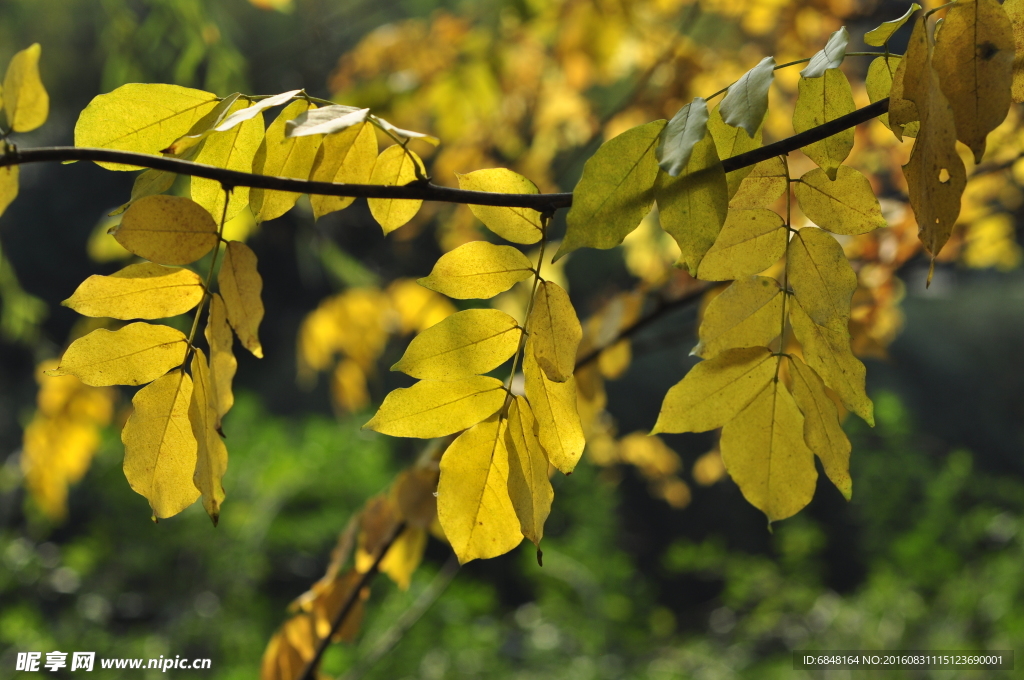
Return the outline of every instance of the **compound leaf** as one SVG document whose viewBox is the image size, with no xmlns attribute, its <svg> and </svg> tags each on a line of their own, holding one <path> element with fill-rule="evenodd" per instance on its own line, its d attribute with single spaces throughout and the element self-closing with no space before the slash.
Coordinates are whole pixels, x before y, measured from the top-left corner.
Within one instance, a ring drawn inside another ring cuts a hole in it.
<svg viewBox="0 0 1024 680">
<path fill-rule="evenodd" d="M 65 352 L 58 367 L 47 374 L 54 376 L 74 375 L 87 385 L 96 386 L 125 385 L 141 385 L 152 381 L 183 363 L 187 346 L 186 338 L 181 332 L 171 327 L 138 322 L 127 325 L 116 331 L 98 329 L 73 342 Z"/>
<path fill-rule="evenodd" d="M 180 369 L 163 376 L 137 392 L 132 401 L 134 410 L 124 427 L 121 436 L 125 449 L 123 469 L 131 488 L 149 501 L 155 517 L 159 519 L 173 516 L 192 504 L 201 494 L 193 480 L 197 459 L 197 443 L 189 421 L 189 407 L 193 390 L 192 379 Z"/>
<path fill-rule="evenodd" d="M 386 398 L 373 418 L 363 426 L 390 436 L 403 437 L 430 438 L 448 435 L 473 426 L 497 412 L 502 406 L 507 394 L 501 381 L 487 376 L 473 376 L 453 381 L 421 381 L 408 388 L 394 389 Z"/>
</svg>

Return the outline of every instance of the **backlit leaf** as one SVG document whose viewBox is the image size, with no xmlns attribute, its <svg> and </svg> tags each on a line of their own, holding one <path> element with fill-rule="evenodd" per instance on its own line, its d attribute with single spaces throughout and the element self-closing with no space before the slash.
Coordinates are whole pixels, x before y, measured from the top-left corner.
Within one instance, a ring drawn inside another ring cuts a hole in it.
<svg viewBox="0 0 1024 680">
<path fill-rule="evenodd" d="M 380 563 L 379 568 L 381 572 L 389 577 L 403 591 L 409 589 L 412 576 L 421 562 L 427 543 L 427 533 L 423 528 L 407 527 L 394 542 Z"/>
<path fill-rule="evenodd" d="M 75 145 L 81 147 L 97 147 L 142 153 L 157 154 L 176 139 L 185 134 L 218 104 L 215 94 L 175 85 L 128 83 L 107 94 L 96 96 L 81 113 L 75 127 Z M 138 166 L 117 163 L 97 162 L 109 170 L 138 170 Z"/>
<path fill-rule="evenodd" d="M 207 210 L 196 202 L 184 197 L 164 195 L 154 195 L 140 199 L 131 205 L 118 225 L 111 232 L 121 245 L 134 254 L 157 263 L 171 265 L 187 264 L 196 261 L 215 247 L 218 241 L 218 226 Z"/>
<path fill-rule="evenodd" d="M 459 560 L 463 564 L 474 559 L 494 557 L 506 553 L 518 545 L 523 537 L 508 491 L 509 464 L 504 435 L 505 421 L 493 416 L 459 436 L 449 447 L 441 458 L 438 488 L 438 517 L 444 532 Z"/>
<path fill-rule="evenodd" d="M 770 522 L 790 517 L 807 505 L 813 497 L 817 478 L 813 454 L 804 441 L 804 418 L 783 382 L 779 380 L 768 382 L 736 417 L 724 425 L 720 442 L 722 460 L 731 477 L 749 502 L 767 515 Z"/>
<path fill-rule="evenodd" d="M 784 254 L 788 237 L 783 220 L 777 213 L 766 209 L 734 209 L 730 210 L 720 234 L 712 247 L 701 261 L 696 277 L 703 280 L 716 281 L 732 280 L 762 272 L 780 259 Z"/>
<path fill-rule="evenodd" d="M 947 10 L 941 30 L 937 32 L 932 62 L 942 90 L 952 109 L 958 139 L 973 151 L 975 162 L 980 163 L 984 154 L 987 134 L 1004 121 L 1010 105 L 1015 51 L 1013 32 L 1007 13 L 996 0 L 960 0 Z"/>
<path fill-rule="evenodd" d="M 408 388 L 394 389 L 385 399 L 375 416 L 363 427 L 392 436 L 401 437 L 432 438 L 448 435 L 473 426 L 497 412 L 503 404 L 507 394 L 501 381 L 487 376 L 473 376 L 455 381 L 421 381 Z"/>
<path fill-rule="evenodd" d="M 573 375 L 577 351 L 583 334 L 581 325 L 566 291 L 554 282 L 542 281 L 537 289 L 529 321 L 530 338 L 536 360 L 548 379 L 558 382 L 565 382 Z"/>
<path fill-rule="evenodd" d="M 683 379 L 669 390 L 665 397 L 658 419 L 651 433 L 703 432 L 721 427 L 733 418 L 754 399 L 775 376 L 777 363 L 770 349 L 762 347 L 727 350 L 711 359 L 699 363 L 691 369 Z"/>
<path fill-rule="evenodd" d="M 909 50 L 898 63 L 893 73 L 889 96 L 890 101 L 887 114 L 888 125 L 898 140 L 902 141 L 904 136 L 915 137 L 920 128 L 919 115 L 917 105 L 905 96 L 905 83 L 908 71 L 912 73 L 911 79 L 912 83 L 920 78 L 918 74 L 923 72 L 925 63 L 929 57 L 927 49 L 921 49 L 922 46 L 914 47 L 915 37 L 912 32 Z"/>
<path fill-rule="evenodd" d="M 443 255 L 435 264 L 429 276 L 418 280 L 425 287 L 456 299 L 490 298 L 509 289 L 516 283 L 532 276 L 534 272 L 533 266 L 528 258 L 515 247 L 494 245 L 484 241 L 475 241 L 465 244 Z"/>
<path fill-rule="evenodd" d="M 259 174 L 304 179 L 309 178 L 320 142 L 320 137 L 307 137 L 291 138 L 285 137 L 285 124 L 313 105 L 302 99 L 287 106 L 267 129 L 253 162 L 252 171 Z M 299 197 L 300 193 L 266 190 L 252 187 L 249 198 L 251 207 L 257 223 L 277 218 L 291 209 Z"/>
<path fill-rule="evenodd" d="M 549 462 L 566 475 L 571 473 L 581 456 L 586 443 L 577 407 L 577 391 L 575 378 L 571 377 L 565 382 L 555 382 L 546 377 L 537 362 L 531 339 L 527 344 L 523 359 L 523 370 L 525 381 L 525 392 L 537 424 L 538 439 L 548 456 Z"/>
<path fill-rule="evenodd" d="M 210 373 L 205 354 L 197 348 L 192 358 L 191 369 L 193 384 L 191 399 L 188 408 L 188 417 L 193 435 L 197 443 L 197 457 L 193 478 L 194 486 L 201 491 L 203 506 L 215 527 L 218 523 L 221 505 L 226 497 L 221 481 L 227 469 L 228 457 L 227 449 L 218 432 L 219 419 L 215 405 L 215 394 Z"/>
<path fill-rule="evenodd" d="M 699 330 L 700 341 L 691 353 L 708 359 L 727 349 L 750 347 L 765 347 L 781 333 L 783 320 L 783 305 L 784 295 L 777 281 L 768 277 L 752 276 L 738 279 L 712 300 L 705 311 Z"/>
<path fill-rule="evenodd" d="M 836 405 L 826 393 L 824 384 L 819 376 L 799 358 L 790 356 L 790 374 L 792 378 L 792 393 L 797 405 L 804 416 L 804 439 L 808 446 L 820 459 L 826 474 L 848 501 L 852 495 L 852 481 L 849 470 L 849 460 L 852 447 L 839 422 Z"/>
<path fill-rule="evenodd" d="M 254 158 L 264 136 L 264 121 L 261 113 L 256 113 L 254 117 L 223 132 L 214 132 L 207 137 L 195 158 L 196 162 L 243 172 L 251 172 Z M 225 191 L 219 181 L 196 177 L 191 177 L 190 197 L 205 208 L 219 220 L 224 211 Z M 249 188 L 240 186 L 232 188 L 224 221 L 231 219 L 247 206 L 249 199 Z M 232 113 L 249 108 L 249 102 L 239 100 L 232 108 Z"/>
<path fill-rule="evenodd" d="M 775 61 L 773 57 L 765 57 L 754 67 L 745 73 L 737 82 L 730 86 L 722 102 L 718 108 L 724 122 L 729 126 L 743 128 L 749 137 L 754 137 L 762 124 L 768 107 L 768 90 L 774 78 Z"/>
<path fill-rule="evenodd" d="M 1024 102 L 1024 0 L 1005 0 L 1002 6 L 1010 20 L 1015 46 L 1015 57 L 1013 63 L 1012 101 L 1018 103 Z"/>
<path fill-rule="evenodd" d="M 762 141 L 763 125 L 759 126 L 752 137 L 742 128 L 728 125 L 723 121 L 719 106 L 711 111 L 707 124 L 708 129 L 715 143 L 719 158 L 723 160 L 752 150 L 761 147 Z M 741 183 L 753 170 L 755 166 L 748 166 L 726 174 L 730 199 L 735 195 Z"/>
<path fill-rule="evenodd" d="M 227 243 L 224 260 L 218 275 L 219 290 L 225 305 L 227 318 L 243 346 L 259 358 L 263 358 L 263 350 L 258 338 L 258 328 L 264 316 L 264 309 L 261 297 L 262 289 L 262 279 L 257 270 L 257 259 L 251 248 L 240 242 L 232 241 Z"/>
<path fill-rule="evenodd" d="M 687 166 L 679 177 L 671 178 L 665 173 L 659 173 L 655 185 L 655 196 L 657 201 L 659 220 L 662 228 L 672 236 L 680 248 L 680 256 L 676 266 L 686 266 L 692 276 L 696 274 L 699 265 L 705 254 L 715 241 L 725 221 L 728 208 L 728 184 L 712 138 L 708 134 L 694 147 Z"/>
<path fill-rule="evenodd" d="M 865 81 L 865 88 L 872 103 L 888 97 L 890 98 L 890 109 L 896 99 L 892 95 L 895 75 L 902 57 L 889 55 L 874 59 L 869 66 Z M 888 128 L 892 129 L 889 118 L 889 112 L 880 115 L 878 120 Z M 917 124 L 911 123 L 915 128 L 903 131 L 903 135 L 911 137 L 916 136 Z M 916 116 L 916 106 L 912 115 Z"/>
<path fill-rule="evenodd" d="M 870 425 L 874 425 L 873 406 L 865 391 L 865 368 L 862 362 L 853 355 L 850 346 L 850 334 L 846 323 L 826 326 L 815 323 L 796 299 L 788 308 L 790 321 L 795 335 L 802 347 L 805 361 L 821 378 L 826 385 L 837 393 L 845 407 L 859 416 Z"/>
<path fill-rule="evenodd" d="M 510 405 L 505 435 L 508 458 L 508 490 L 511 502 L 519 519 L 521 530 L 524 536 L 538 546 L 543 536 L 543 528 L 553 502 L 553 490 L 548 476 L 549 462 L 536 433 L 536 424 L 530 404 L 522 396 L 516 396 Z"/>
<path fill-rule="evenodd" d="M 178 175 L 174 173 L 149 169 L 139 174 L 135 179 L 129 201 L 110 212 L 107 216 L 115 216 L 123 213 L 135 202 L 144 197 L 163 193 L 171 189 Z"/>
<path fill-rule="evenodd" d="M 174 269 L 151 263 L 132 264 L 109 276 L 92 275 L 80 284 L 73 295 L 61 304 L 85 316 L 124 319 L 152 319 L 169 317 L 181 314 L 195 307 L 204 295 L 202 280 L 198 275 L 188 269 Z"/>
<path fill-rule="evenodd" d="M 214 293 L 211 298 L 205 335 L 210 351 L 209 361 L 211 377 L 211 401 L 217 413 L 217 422 L 216 426 L 219 430 L 221 419 L 232 407 L 234 402 L 232 386 L 232 381 L 237 369 L 237 361 L 233 354 L 232 348 L 233 338 L 227 317 L 224 301 L 220 294 Z"/>
<path fill-rule="evenodd" d="M 780 157 L 774 157 L 756 164 L 752 167 L 750 172 L 739 185 L 729 204 L 730 209 L 745 209 L 768 208 L 787 192 L 789 185 L 789 179 L 785 163 Z M 735 174 L 730 172 L 728 176 Z"/>
<path fill-rule="evenodd" d="M 0 215 L 2 215 L 10 204 L 17 197 L 19 186 L 19 170 L 20 166 L 16 165 L 0 167 Z"/>
<path fill-rule="evenodd" d="M 522 330 L 514 318 L 503 312 L 493 309 L 470 309 L 449 316 L 439 323 L 423 331 L 413 340 L 400 360 L 390 369 L 403 372 L 418 379 L 451 380 L 486 373 L 501 365 L 517 351 L 522 334 Z"/>
<path fill-rule="evenodd" d="M 543 234 L 543 226 L 540 213 L 532 209 L 474 205 L 469 204 L 470 211 L 489 229 L 503 238 L 514 243 L 531 244 L 540 240 Z M 461 189 L 494 193 L 535 194 L 539 191 L 533 182 L 519 174 L 505 168 L 494 168 L 456 175 Z"/>
<path fill-rule="evenodd" d="M 921 9 L 921 6 L 915 2 L 911 4 L 905 14 L 896 19 L 884 22 L 879 26 L 867 32 L 864 36 L 864 42 L 870 46 L 880 47 L 887 43 L 893 34 L 901 28 L 909 19 L 914 12 Z"/>
<path fill-rule="evenodd" d="M 180 369 L 163 376 L 137 392 L 132 401 L 134 410 L 123 429 L 121 437 L 125 448 L 124 471 L 131 488 L 148 500 L 157 519 L 174 516 L 193 503 L 202 494 L 193 482 L 197 458 L 197 443 L 192 431 L 188 414 L 193 388 L 192 379 Z"/>
<path fill-rule="evenodd" d="M 217 132 L 223 132 L 231 129 L 246 121 L 253 119 L 262 112 L 268 109 L 286 104 L 293 98 L 300 94 L 302 90 L 293 90 L 252 102 L 249 106 L 237 110 L 231 113 L 213 129 Z"/>
<path fill-rule="evenodd" d="M 906 96 L 915 102 L 921 121 L 921 129 L 908 162 L 904 167 L 910 201 L 919 225 L 919 237 L 932 256 L 937 256 L 948 239 L 959 215 L 962 195 L 966 185 L 966 171 L 956 148 L 956 129 L 953 112 L 939 86 L 938 76 L 930 65 L 930 50 L 924 18 L 918 20 L 911 37 L 905 62 L 909 65 L 905 82 Z"/>
<path fill-rule="evenodd" d="M 184 362 L 187 343 L 185 336 L 179 331 L 168 326 L 139 323 L 130 324 L 116 331 L 98 329 L 74 341 L 65 352 L 58 368 L 47 373 L 54 376 L 75 375 L 85 384 L 95 386 L 124 385 L 140 385 L 153 381 Z"/>
<path fill-rule="evenodd" d="M 422 162 L 415 153 L 398 145 L 392 145 L 383 151 L 376 161 L 369 182 L 373 184 L 388 186 L 401 186 L 417 181 L 416 167 L 423 168 Z M 404 225 L 415 216 L 422 204 L 422 200 L 372 199 L 368 200 L 371 213 L 381 226 L 385 235 Z"/>
<path fill-rule="evenodd" d="M 798 133 L 817 127 L 854 111 L 855 106 L 850 85 L 844 73 L 831 67 L 822 77 L 801 78 L 798 85 L 798 95 L 793 118 L 794 130 Z M 854 141 L 854 130 L 852 127 L 801 148 L 803 152 L 824 170 L 830 179 L 835 179 L 838 168 L 847 157 L 852 149 Z"/>
<path fill-rule="evenodd" d="M 317 152 L 309 179 L 313 181 L 359 184 L 369 184 L 372 171 L 377 158 L 377 142 L 373 126 L 367 122 L 350 127 L 340 134 L 325 136 Z M 354 201 L 355 197 L 343 197 L 311 195 L 310 200 L 316 220 L 326 214 L 346 208 Z"/>
<path fill-rule="evenodd" d="M 383 130 L 394 134 L 407 140 L 415 139 L 419 139 L 428 143 L 434 146 L 438 145 L 440 141 L 437 137 L 424 133 L 400 128 L 386 120 L 374 115 L 368 117 L 373 121 Z"/>
<path fill-rule="evenodd" d="M 694 146 L 704 138 L 708 130 L 708 112 L 706 100 L 696 96 L 692 102 L 682 107 L 668 123 L 662 131 L 656 153 L 660 168 L 671 177 L 677 177 L 688 165 Z"/>
<path fill-rule="evenodd" d="M 824 48 L 813 55 L 809 63 L 800 73 L 801 77 L 812 79 L 821 77 L 829 70 L 838 68 L 844 59 L 850 35 L 844 26 L 832 33 Z"/>
<path fill-rule="evenodd" d="M 3 82 L 3 105 L 9 129 L 15 132 L 26 132 L 36 129 L 46 121 L 49 111 L 49 98 L 40 78 L 38 67 L 41 50 L 39 43 L 34 43 L 29 47 L 14 54 L 9 63 Z"/>
<path fill-rule="evenodd" d="M 343 131 L 366 122 L 369 114 L 369 108 L 362 109 L 343 105 L 332 105 L 307 111 L 288 123 L 286 133 L 287 137 L 298 137 L 322 134 L 328 135 Z"/>
<path fill-rule="evenodd" d="M 804 214 L 817 225 L 835 234 L 850 235 L 864 234 L 878 228 L 887 226 L 881 212 L 880 206 L 868 179 L 858 171 L 848 166 L 840 166 L 834 180 L 830 180 L 823 170 L 816 168 L 803 175 L 794 186 L 794 193 Z"/>
<path fill-rule="evenodd" d="M 606 142 L 585 163 L 582 176 L 573 193 L 573 203 L 567 215 L 567 231 L 554 260 L 582 247 L 609 249 L 615 247 L 638 226 L 653 204 L 653 186 L 659 171 L 655 151 L 666 121 L 658 120 L 626 131 Z"/>
<path fill-rule="evenodd" d="M 853 294 L 857 287 L 857 278 L 837 240 L 822 229 L 807 227 L 799 231 L 792 237 L 788 253 L 788 281 L 802 307 L 815 322 L 824 326 L 839 325 L 844 327 L 850 317 L 850 307 Z"/>
<path fill-rule="evenodd" d="M 236 92 L 220 100 L 214 108 L 195 125 L 190 129 L 188 134 L 181 136 L 166 148 L 162 150 L 162 153 L 180 157 L 184 153 L 193 149 L 198 152 L 197 146 L 210 135 L 221 122 L 227 117 L 234 107 L 241 94 Z"/>
</svg>

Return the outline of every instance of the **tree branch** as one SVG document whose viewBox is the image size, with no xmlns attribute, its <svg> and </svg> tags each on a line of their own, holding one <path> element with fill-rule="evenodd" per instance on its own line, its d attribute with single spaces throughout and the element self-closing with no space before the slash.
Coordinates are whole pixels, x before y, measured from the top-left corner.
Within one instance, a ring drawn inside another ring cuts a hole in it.
<svg viewBox="0 0 1024 680">
<path fill-rule="evenodd" d="M 330 196 L 420 200 L 504 207 L 530 208 L 547 213 L 572 206 L 572 193 L 529 194 L 512 194 L 470 191 L 441 186 L 423 181 L 397 186 L 331 183 L 242 172 L 174 158 L 109 149 L 82 147 L 40 147 L 28 149 L 9 148 L 0 158 L 0 167 L 40 162 L 92 161 L 124 164 L 210 179 L 230 188 L 243 186 L 262 189 Z M 731 172 L 798 149 L 883 114 L 889 109 L 887 98 L 837 119 L 775 143 L 726 159 L 722 163 L 726 172 Z"/>
</svg>

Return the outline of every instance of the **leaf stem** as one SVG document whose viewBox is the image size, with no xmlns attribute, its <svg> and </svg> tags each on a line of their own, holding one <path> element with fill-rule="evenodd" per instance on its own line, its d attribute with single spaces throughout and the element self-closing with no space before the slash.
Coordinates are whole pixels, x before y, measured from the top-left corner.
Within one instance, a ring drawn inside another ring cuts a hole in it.
<svg viewBox="0 0 1024 680">
<path fill-rule="evenodd" d="M 779 371 L 781 367 L 781 358 L 785 351 L 787 320 L 787 304 L 789 295 L 787 291 L 788 285 L 788 271 L 789 259 L 788 255 L 790 243 L 793 236 L 793 232 L 791 220 L 792 194 L 792 183 L 788 161 L 788 156 L 783 156 L 782 160 L 784 164 L 787 179 L 786 196 L 787 201 L 786 206 L 786 245 L 784 254 L 785 260 L 782 285 L 782 304 L 779 353 L 780 359 L 776 368 L 775 379 L 777 383 L 779 376 Z"/>
<path fill-rule="evenodd" d="M 541 274 L 547 242 L 547 228 L 551 219 L 545 215 L 542 219 L 542 235 L 534 281 L 522 326 L 521 338 L 515 354 L 506 389 L 506 398 L 502 408 L 502 418 L 506 414 L 512 398 L 511 388 L 521 356 L 525 351 L 528 335 L 529 321 L 535 301 L 537 290 L 542 279 Z"/>
</svg>

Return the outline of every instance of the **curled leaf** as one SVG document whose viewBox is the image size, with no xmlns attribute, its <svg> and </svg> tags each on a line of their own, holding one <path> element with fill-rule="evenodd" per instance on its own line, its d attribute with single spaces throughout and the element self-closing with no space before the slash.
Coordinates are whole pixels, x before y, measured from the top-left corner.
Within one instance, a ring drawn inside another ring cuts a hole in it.
<svg viewBox="0 0 1024 680">
<path fill-rule="evenodd" d="M 800 72 L 801 78 L 818 78 L 825 74 L 826 70 L 838 68 L 844 59 L 849 39 L 849 34 L 845 26 L 832 33 L 823 49 L 813 55 L 808 65 Z"/>
<path fill-rule="evenodd" d="M 661 169 L 671 176 L 676 177 L 688 164 L 694 145 L 703 139 L 708 128 L 709 115 L 706 100 L 696 96 L 692 102 L 682 107 L 668 123 L 662 131 L 656 154 Z"/>
<path fill-rule="evenodd" d="M 773 57 L 765 57 L 754 67 L 745 73 L 737 82 L 730 86 L 719 108 L 723 121 L 728 125 L 744 129 L 749 137 L 754 137 L 763 122 L 768 106 L 768 90 L 774 78 L 775 61 Z"/>
</svg>

